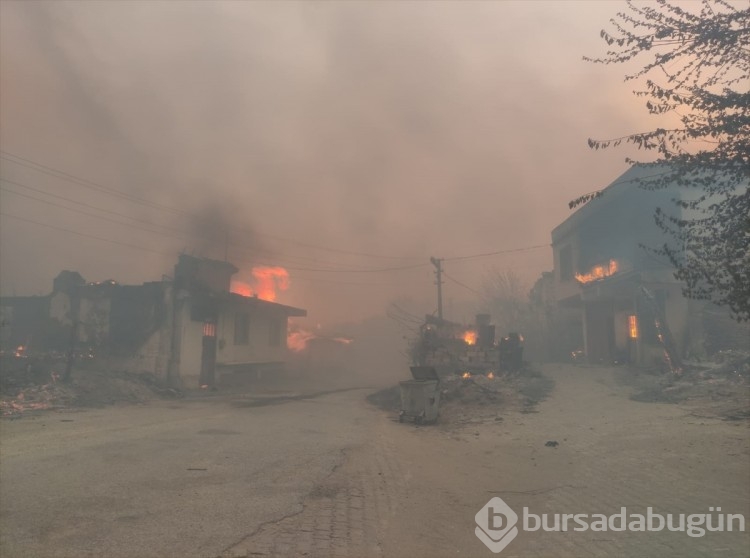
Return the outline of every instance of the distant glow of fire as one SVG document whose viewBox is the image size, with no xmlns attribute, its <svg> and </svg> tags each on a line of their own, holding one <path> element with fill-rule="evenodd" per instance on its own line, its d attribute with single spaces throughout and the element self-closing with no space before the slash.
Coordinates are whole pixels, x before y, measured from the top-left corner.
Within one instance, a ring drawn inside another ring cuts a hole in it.
<svg viewBox="0 0 750 558">
<path fill-rule="evenodd" d="M 239 280 L 232 280 L 231 285 L 231 292 L 247 297 L 256 296 L 260 299 L 268 301 L 276 301 L 278 291 L 286 291 L 290 285 L 289 273 L 285 268 L 277 266 L 256 266 L 252 268 L 251 274 L 253 278 L 252 284 Z"/>
<path fill-rule="evenodd" d="M 294 329 L 289 331 L 287 337 L 287 344 L 288 348 L 296 352 L 302 352 L 307 346 L 308 341 L 316 337 L 316 333 L 295 327 Z"/>
<path fill-rule="evenodd" d="M 347 345 L 351 343 L 352 343 L 353 339 L 352 338 L 342 337 L 333 337 L 335 338 L 330 338 L 334 341 L 343 344 Z"/>
<path fill-rule="evenodd" d="M 602 279 L 613 275 L 619 271 L 619 266 L 617 260 L 610 260 L 608 265 L 598 265 L 593 267 L 588 273 L 584 274 L 576 273 L 575 276 L 576 280 L 583 284 Z"/>
<path fill-rule="evenodd" d="M 494 379 L 495 377 L 494 372 L 490 372 L 487 374 L 487 378 L 490 379 Z"/>
<path fill-rule="evenodd" d="M 472 346 L 470 345 L 475 345 L 477 341 L 477 334 L 475 331 L 471 330 L 467 330 L 463 335 L 463 339 L 466 344 Z"/>
<path fill-rule="evenodd" d="M 461 377 L 464 379 L 468 379 L 471 378 L 471 373 L 467 371 L 468 372 L 464 372 Z"/>
<path fill-rule="evenodd" d="M 16 348 L 16 349 L 14 353 L 14 356 L 18 358 L 26 356 L 25 354 L 26 350 L 25 346 L 21 345 Z"/>
<path fill-rule="evenodd" d="M 295 324 L 290 323 L 287 335 L 287 345 L 290 350 L 297 352 L 301 352 L 307 348 L 310 340 L 317 339 L 326 340 L 344 345 L 348 345 L 353 342 L 353 338 L 342 336 L 331 337 L 319 334 L 313 331 L 302 328 Z M 319 325 L 317 329 L 321 329 Z"/>
</svg>

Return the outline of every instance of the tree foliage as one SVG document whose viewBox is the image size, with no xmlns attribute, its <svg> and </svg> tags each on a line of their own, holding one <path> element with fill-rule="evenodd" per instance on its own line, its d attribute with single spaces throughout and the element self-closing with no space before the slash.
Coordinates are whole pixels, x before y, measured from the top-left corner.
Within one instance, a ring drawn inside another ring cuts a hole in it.
<svg viewBox="0 0 750 558">
<path fill-rule="evenodd" d="M 626 81 L 636 80 L 643 85 L 633 93 L 644 100 L 647 112 L 671 123 L 651 130 L 608 140 L 588 140 L 591 148 L 602 149 L 626 143 L 655 155 L 648 164 L 656 166 L 653 175 L 641 180 L 639 186 L 653 190 L 679 185 L 683 194 L 674 201 L 680 211 L 677 217 L 662 209 L 656 211 L 655 220 L 672 240 L 653 250 L 669 259 L 676 269 L 675 277 L 685 283 L 684 294 L 691 298 L 709 300 L 728 307 L 739 321 L 750 320 L 750 94 L 750 8 L 740 9 L 725 0 L 704 0 L 699 4 L 688 4 L 689 10 L 664 0 L 653 3 L 627 3 L 627 10 L 610 20 L 612 31 L 603 30 L 600 35 L 609 47 L 605 57 L 585 60 L 603 64 L 646 62 L 636 72 L 626 76 Z M 588 194 L 571 203 L 571 207 L 585 203 L 592 197 Z M 640 163 L 628 157 L 629 164 Z"/>
</svg>

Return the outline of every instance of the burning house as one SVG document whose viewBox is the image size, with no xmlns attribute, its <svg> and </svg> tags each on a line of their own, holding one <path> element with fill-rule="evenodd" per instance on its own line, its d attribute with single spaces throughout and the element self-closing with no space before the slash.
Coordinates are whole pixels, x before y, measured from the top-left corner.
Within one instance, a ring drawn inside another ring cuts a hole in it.
<svg viewBox="0 0 750 558">
<path fill-rule="evenodd" d="M 678 368 L 680 357 L 700 351 L 701 326 L 699 316 L 706 303 L 683 298 L 680 283 L 674 279 L 671 265 L 645 248 L 662 246 L 668 239 L 654 221 L 653 215 L 657 207 L 679 218 L 678 209 L 672 200 L 681 197 L 677 187 L 654 191 L 639 188 L 636 179 L 657 172 L 651 167 L 633 167 L 603 191 L 603 195 L 583 206 L 551 232 L 554 258 L 554 295 L 560 311 L 569 315 L 574 331 L 577 327 L 579 347 L 569 346 L 569 350 L 582 349 L 590 362 L 625 362 L 648 366 L 665 362 L 674 370 Z"/>
<path fill-rule="evenodd" d="M 214 385 L 220 375 L 251 371 L 255 373 L 281 368 L 287 359 L 287 339 L 288 317 L 305 317 L 307 311 L 265 300 L 255 295 L 247 296 L 231 291 L 231 277 L 239 270 L 229 263 L 182 255 L 175 269 L 173 314 L 175 322 L 169 368 L 169 378 L 179 377 L 183 383 L 190 378 L 190 385 Z"/>
<path fill-rule="evenodd" d="M 265 300 L 256 295 L 248 296 L 231 291 L 231 278 L 239 270 L 228 262 L 199 258 L 182 254 L 175 267 L 173 279 L 136 285 L 121 285 L 112 280 L 86 284 L 76 272 L 63 272 L 55 280 L 52 294 L 26 305 L 25 297 L 10 297 L 2 300 L 4 342 L 11 346 L 23 339 L 40 339 L 37 350 L 62 350 L 68 348 L 62 340 L 74 338 L 76 347 L 87 347 L 110 368 L 139 373 L 148 372 L 165 383 L 190 389 L 215 385 L 223 376 L 239 372 L 257 373 L 281 368 L 288 359 L 287 336 L 288 318 L 306 316 L 305 310 Z M 55 343 L 42 342 L 41 336 L 51 328 L 69 332 L 55 337 Z M 33 310 L 33 316 L 18 310 L 27 306 Z"/>
</svg>

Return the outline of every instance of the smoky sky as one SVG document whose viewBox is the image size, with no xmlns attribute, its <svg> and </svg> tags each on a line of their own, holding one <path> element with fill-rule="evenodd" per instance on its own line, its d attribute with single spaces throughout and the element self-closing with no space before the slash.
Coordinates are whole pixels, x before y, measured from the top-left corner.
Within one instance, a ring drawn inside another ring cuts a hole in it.
<svg viewBox="0 0 750 558">
<path fill-rule="evenodd" d="M 567 201 L 608 184 L 625 170 L 625 151 L 591 152 L 585 140 L 618 136 L 647 126 L 646 112 L 622 79 L 625 70 L 582 62 L 582 56 L 603 53 L 599 31 L 622 6 L 619 2 L 280 2 L 2 2 L 0 24 L 0 143 L 2 150 L 1 294 L 47 294 L 53 277 L 62 269 L 75 269 L 91 281 L 112 277 L 124 283 L 141 283 L 169 275 L 180 251 L 234 262 L 246 279 L 253 264 L 283 265 L 290 270 L 291 287 L 278 301 L 307 308 L 313 321 L 352 320 L 383 312 L 391 299 L 412 299 L 418 312 L 434 311 L 434 278 L 427 258 L 460 256 L 549 244 L 551 230 L 569 215 Z M 447 272 L 462 284 L 445 282 L 446 305 L 457 312 L 471 303 L 489 269 L 513 269 L 529 283 L 552 266 L 551 249 L 545 248 L 445 263 Z M 45 165 L 46 173 L 28 161 Z"/>
</svg>

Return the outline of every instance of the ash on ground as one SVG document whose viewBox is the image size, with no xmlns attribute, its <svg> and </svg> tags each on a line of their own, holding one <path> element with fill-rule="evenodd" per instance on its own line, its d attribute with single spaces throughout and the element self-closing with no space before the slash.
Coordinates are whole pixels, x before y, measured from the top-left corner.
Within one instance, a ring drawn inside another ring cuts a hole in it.
<svg viewBox="0 0 750 558">
<path fill-rule="evenodd" d="M 440 378 L 440 387 L 441 395 L 439 423 L 445 425 L 454 425 L 469 424 L 491 420 L 502 420 L 501 414 L 507 412 L 535 413 L 537 404 L 548 396 L 554 386 L 554 382 L 537 370 L 528 367 L 519 373 L 511 375 L 477 374 L 468 375 L 460 374 L 450 374 Z M 401 409 L 400 386 L 396 385 L 371 394 L 366 398 L 370 403 L 388 412 L 396 413 Z"/>
<path fill-rule="evenodd" d="M 161 387 L 151 374 L 134 374 L 104 370 L 91 366 L 75 370 L 69 382 L 63 382 L 64 359 L 47 356 L 37 358 L 27 358 L 3 357 L 0 363 L 0 416 L 7 418 L 19 418 L 25 414 L 36 411 L 69 409 L 77 407 L 98 407 L 119 403 L 140 403 L 159 398 L 168 398 L 182 396 L 178 391 Z"/>
<path fill-rule="evenodd" d="M 641 402 L 654 402 L 680 404 L 695 416 L 733 421 L 750 420 L 750 353 L 745 351 L 728 350 L 718 352 L 711 361 L 691 362 L 684 363 L 684 369 L 678 374 L 649 372 L 648 370 L 620 369 L 617 373 L 617 379 L 622 383 L 633 387 L 631 399 Z"/>
</svg>

